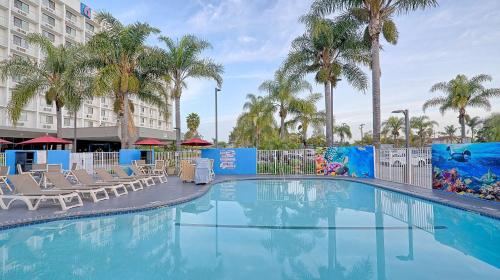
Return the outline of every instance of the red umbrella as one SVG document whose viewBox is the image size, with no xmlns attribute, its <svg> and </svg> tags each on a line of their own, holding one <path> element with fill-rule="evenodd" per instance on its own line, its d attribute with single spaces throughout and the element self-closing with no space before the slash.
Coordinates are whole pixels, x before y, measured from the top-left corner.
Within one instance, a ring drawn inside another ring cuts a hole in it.
<svg viewBox="0 0 500 280">
<path fill-rule="evenodd" d="M 157 146 L 163 146 L 167 144 L 156 139 L 150 138 L 149 138 L 150 139 L 145 139 L 135 142 L 135 145 L 140 145 Z"/>
<path fill-rule="evenodd" d="M 34 144 L 46 144 L 46 148 L 48 151 L 48 144 L 72 144 L 72 142 L 67 140 L 51 136 L 47 135 L 39 137 L 19 143 L 17 143 L 21 145 Z"/>
<path fill-rule="evenodd" d="M 11 144 L 13 143 L 2 139 L 0 139 L 0 144 Z"/>
<path fill-rule="evenodd" d="M 191 138 L 193 139 L 189 139 L 182 142 L 181 145 L 186 146 L 209 146 L 213 145 L 213 144 L 209 142 L 199 138 Z"/>
</svg>

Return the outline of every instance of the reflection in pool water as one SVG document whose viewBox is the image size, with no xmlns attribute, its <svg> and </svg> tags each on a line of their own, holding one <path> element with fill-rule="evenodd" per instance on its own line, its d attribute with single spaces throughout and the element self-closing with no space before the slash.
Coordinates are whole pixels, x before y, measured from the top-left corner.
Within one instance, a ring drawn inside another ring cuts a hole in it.
<svg viewBox="0 0 500 280">
<path fill-rule="evenodd" d="M 403 279 L 500 279 L 500 262 L 499 221 L 353 182 L 325 180 L 253 180 L 216 184 L 208 194 L 194 201 L 174 207 L 132 214 L 54 222 L 0 231 L 0 279 Z"/>
</svg>

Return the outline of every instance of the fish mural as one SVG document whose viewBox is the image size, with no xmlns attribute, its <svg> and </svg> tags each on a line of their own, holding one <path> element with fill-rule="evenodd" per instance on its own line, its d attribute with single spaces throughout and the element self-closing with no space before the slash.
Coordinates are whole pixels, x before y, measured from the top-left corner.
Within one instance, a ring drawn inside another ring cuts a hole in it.
<svg viewBox="0 0 500 280">
<path fill-rule="evenodd" d="M 315 166 L 317 175 L 334 176 L 344 176 L 368 178 L 374 178 L 374 150 L 373 146 L 367 146 L 365 147 L 338 147 L 318 148 L 316 151 Z"/>
<path fill-rule="evenodd" d="M 492 143 L 458 144 L 437 144 L 432 146 L 433 185 L 433 189 L 442 190 L 489 200 L 500 201 L 500 142 L 494 142 Z"/>
</svg>

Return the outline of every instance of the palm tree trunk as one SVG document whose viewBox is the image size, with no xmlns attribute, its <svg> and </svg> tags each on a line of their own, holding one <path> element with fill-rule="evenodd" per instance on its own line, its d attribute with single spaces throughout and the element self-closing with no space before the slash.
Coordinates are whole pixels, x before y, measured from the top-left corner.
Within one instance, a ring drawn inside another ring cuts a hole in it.
<svg viewBox="0 0 500 280">
<path fill-rule="evenodd" d="M 331 114 L 332 130 L 332 143 L 336 142 L 335 141 L 335 133 L 333 132 L 334 120 L 333 103 L 334 102 L 333 97 L 333 90 L 334 88 L 333 83 L 330 82 L 331 101 Z"/>
<path fill-rule="evenodd" d="M 465 112 L 462 112 L 462 109 L 459 116 L 459 122 L 461 126 L 461 143 L 465 143 L 466 135 L 465 118 Z"/>
<path fill-rule="evenodd" d="M 176 93 L 175 100 L 175 118 L 176 142 L 176 149 L 179 150 L 181 149 L 181 133 L 180 106 L 180 96 L 177 94 Z"/>
<path fill-rule="evenodd" d="M 380 98 L 380 81 L 381 73 L 380 68 L 379 45 L 379 33 L 372 35 L 371 44 L 371 58 L 372 62 L 371 66 L 372 72 L 372 95 L 373 117 L 373 142 L 377 149 L 380 145 L 380 129 L 381 125 Z M 374 22 L 370 22 L 370 25 L 375 24 Z"/>
<path fill-rule="evenodd" d="M 61 138 L 62 126 L 62 108 L 56 105 L 56 121 L 57 137 Z"/>
<path fill-rule="evenodd" d="M 77 111 L 75 111 L 74 114 L 74 118 L 73 137 L 73 145 L 72 152 L 75 153 L 77 152 Z"/>
<path fill-rule="evenodd" d="M 129 132 L 128 134 L 129 112 L 130 109 L 129 104 L 129 97 L 128 92 L 124 92 L 126 93 L 123 93 L 123 120 L 121 124 L 121 148 L 123 149 L 128 148 L 129 140 L 128 142 Z"/>
<path fill-rule="evenodd" d="M 285 120 L 286 116 L 284 112 L 283 106 L 280 106 L 280 113 L 279 111 L 280 119 L 280 138 L 283 139 L 284 139 L 285 135 Z"/>
<path fill-rule="evenodd" d="M 332 115 L 331 92 L 330 81 L 326 81 L 324 84 L 325 96 L 326 119 L 326 143 L 329 147 L 333 146 L 333 141 L 332 128 L 333 124 Z"/>
</svg>

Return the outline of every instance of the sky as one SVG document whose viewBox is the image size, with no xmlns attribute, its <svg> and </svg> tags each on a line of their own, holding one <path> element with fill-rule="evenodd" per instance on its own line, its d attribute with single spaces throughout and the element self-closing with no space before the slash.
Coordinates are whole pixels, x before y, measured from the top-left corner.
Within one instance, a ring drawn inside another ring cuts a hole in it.
<svg viewBox="0 0 500 280">
<path fill-rule="evenodd" d="M 248 93 L 261 94 L 257 89 L 263 81 L 271 79 L 289 52 L 291 41 L 304 32 L 303 25 L 297 21 L 299 17 L 308 12 L 312 0 L 113 0 L 87 0 L 82 1 L 96 11 L 108 11 L 124 23 L 147 22 L 161 30 L 162 35 L 176 39 L 185 34 L 192 34 L 209 41 L 214 47 L 203 54 L 224 65 L 224 82 L 218 99 L 219 125 L 219 140 L 226 140 L 240 113 Z M 388 118 L 393 110 L 410 109 L 410 116 L 423 115 L 422 104 L 428 99 L 440 95 L 428 91 L 434 83 L 451 80 L 458 74 L 464 74 L 470 77 L 479 74 L 490 74 L 494 81 L 484 84 L 488 87 L 500 87 L 500 4 L 499 0 L 440 0 L 438 7 L 397 16 L 395 20 L 399 31 L 399 41 L 395 47 L 382 40 L 381 65 L 382 72 L 381 87 L 382 120 Z M 359 125 L 365 124 L 364 132 L 370 131 L 372 126 L 371 88 L 359 93 L 343 81 L 334 91 L 334 112 L 337 123 L 346 123 L 351 126 L 354 139 L 360 139 Z M 199 131 L 205 139 L 212 139 L 215 134 L 214 82 L 209 80 L 189 80 L 181 100 L 182 130 L 186 130 L 185 117 L 192 112 L 199 113 L 201 120 Z M 438 122 L 440 128 L 450 124 L 458 125 L 457 114 L 452 112 L 441 115 L 437 109 L 429 109 L 424 113 Z M 500 98 L 491 99 L 492 109 L 489 113 L 482 109 L 471 109 L 467 112 L 472 116 L 486 117 L 493 112 L 500 112 Z M 150 37 L 147 44 L 163 47 L 156 37 Z M 314 84 L 314 92 L 322 92 L 322 86 L 313 82 L 312 76 L 307 79 Z M 318 109 L 324 109 L 323 101 L 318 103 Z M 369 69 L 365 69 L 366 74 L 371 77 Z"/>
</svg>

